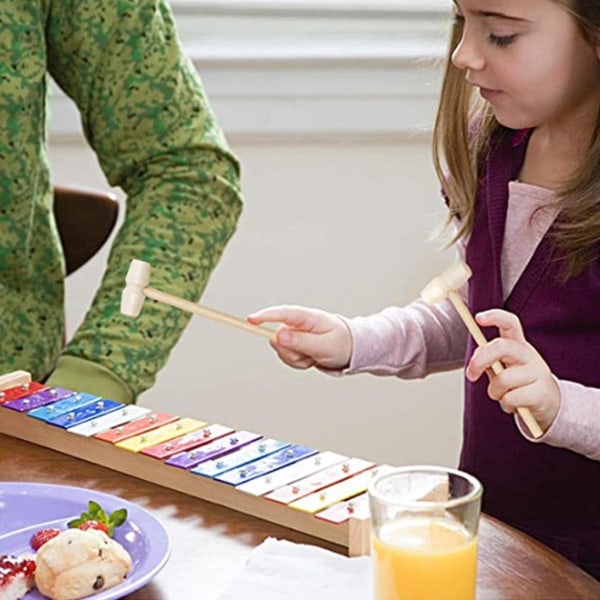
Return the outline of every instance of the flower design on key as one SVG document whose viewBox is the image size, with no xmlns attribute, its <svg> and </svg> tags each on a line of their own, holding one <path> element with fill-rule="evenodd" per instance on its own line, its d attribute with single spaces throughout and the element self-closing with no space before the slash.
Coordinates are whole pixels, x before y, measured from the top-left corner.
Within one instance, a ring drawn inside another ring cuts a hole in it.
<svg viewBox="0 0 600 600">
<path fill-rule="evenodd" d="M 350 467 L 349 463 L 344 463 L 342 466 L 342 470 L 344 473 L 348 473 L 350 469 Z"/>
<path fill-rule="evenodd" d="M 203 432 L 203 436 L 206 438 L 210 437 L 211 436 L 211 432 L 210 429 L 205 429 Z"/>
</svg>

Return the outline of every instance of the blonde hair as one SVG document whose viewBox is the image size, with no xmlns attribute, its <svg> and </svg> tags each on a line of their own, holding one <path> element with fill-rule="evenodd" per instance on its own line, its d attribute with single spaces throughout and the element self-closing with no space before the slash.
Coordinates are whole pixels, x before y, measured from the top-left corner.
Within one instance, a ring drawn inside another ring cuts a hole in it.
<svg viewBox="0 0 600 600">
<path fill-rule="evenodd" d="M 457 216 L 459 225 L 453 242 L 469 234 L 473 227 L 476 209 L 478 183 L 490 139 L 494 134 L 502 129 L 488 104 L 474 99 L 473 89 L 466 81 L 463 72 L 453 65 L 451 58 L 462 37 L 463 27 L 461 20 L 456 20 L 452 26 L 438 109 L 433 132 L 433 161 L 435 170 L 448 201 L 449 211 L 448 224 Z M 563 274 L 566 279 L 581 273 L 592 261 L 600 258 L 600 106 L 595 130 L 585 163 L 557 192 L 557 204 L 559 214 L 550 231 L 556 247 L 557 257 L 563 264 Z M 563 4 L 579 23 L 587 40 L 600 40 L 600 0 L 555 0 Z"/>
</svg>

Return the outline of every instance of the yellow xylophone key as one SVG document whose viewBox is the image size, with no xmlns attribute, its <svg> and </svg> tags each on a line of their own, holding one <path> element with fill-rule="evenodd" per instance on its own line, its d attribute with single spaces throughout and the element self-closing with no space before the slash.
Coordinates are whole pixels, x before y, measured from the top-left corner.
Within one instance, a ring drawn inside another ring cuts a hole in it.
<svg viewBox="0 0 600 600">
<path fill-rule="evenodd" d="M 347 521 L 351 518 L 362 519 L 360 520 L 369 518 L 369 513 L 368 496 L 366 492 L 360 495 L 333 505 L 326 509 L 315 514 L 315 518 L 321 519 L 335 524 L 339 524 Z"/>
<path fill-rule="evenodd" d="M 372 468 L 362 472 L 350 478 L 302 498 L 288 505 L 292 508 L 313 514 L 323 510 L 333 505 L 358 495 L 366 491 L 373 476 L 393 468 L 386 465 L 376 468 Z"/>
<path fill-rule="evenodd" d="M 189 418 L 181 418 L 181 419 L 140 435 L 129 438 L 115 444 L 117 447 L 134 452 L 138 452 L 150 447 L 170 440 L 177 437 L 185 435 L 191 432 L 206 426 L 208 423 Z"/>
</svg>

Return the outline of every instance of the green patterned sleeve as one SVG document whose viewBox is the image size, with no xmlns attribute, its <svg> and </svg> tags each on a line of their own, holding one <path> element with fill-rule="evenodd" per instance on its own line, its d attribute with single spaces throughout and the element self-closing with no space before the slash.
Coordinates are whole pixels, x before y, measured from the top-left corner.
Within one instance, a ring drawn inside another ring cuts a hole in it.
<svg viewBox="0 0 600 600">
<path fill-rule="evenodd" d="M 47 28 L 49 69 L 54 79 L 76 103 L 81 113 L 84 131 L 110 184 L 119 186 L 127 193 L 126 216 L 109 256 L 108 267 L 88 314 L 64 352 L 64 357 L 75 357 L 98 365 L 126 383 L 134 397 L 151 386 L 190 317 L 185 313 L 147 300 L 138 319 L 123 317 L 118 310 L 128 264 L 134 257 L 152 263 L 151 286 L 197 302 L 235 226 L 241 210 L 238 164 L 216 123 L 195 71 L 179 46 L 171 13 L 165 2 L 158 0 L 54 0 L 50 5 Z"/>
</svg>

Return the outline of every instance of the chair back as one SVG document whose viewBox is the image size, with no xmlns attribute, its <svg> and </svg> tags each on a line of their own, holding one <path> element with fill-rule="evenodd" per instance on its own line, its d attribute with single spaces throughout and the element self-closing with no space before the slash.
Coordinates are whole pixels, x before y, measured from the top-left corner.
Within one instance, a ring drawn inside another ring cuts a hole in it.
<svg viewBox="0 0 600 600">
<path fill-rule="evenodd" d="M 65 257 L 67 276 L 77 270 L 95 255 L 103 246 L 113 231 L 117 220 L 119 210 L 118 199 L 113 193 L 71 186 L 54 186 L 54 214 Z"/>
</svg>

